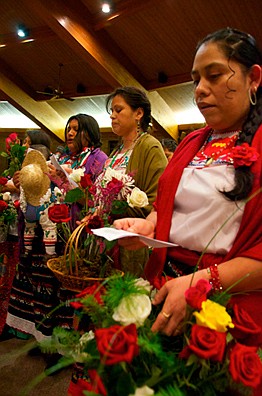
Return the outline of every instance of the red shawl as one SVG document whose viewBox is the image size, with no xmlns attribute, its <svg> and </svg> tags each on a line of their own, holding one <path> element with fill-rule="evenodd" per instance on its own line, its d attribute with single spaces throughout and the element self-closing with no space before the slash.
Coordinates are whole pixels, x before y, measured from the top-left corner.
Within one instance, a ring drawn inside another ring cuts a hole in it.
<svg viewBox="0 0 262 396">
<path fill-rule="evenodd" d="M 174 205 L 175 195 L 184 169 L 194 157 L 203 144 L 210 131 L 210 127 L 206 127 L 188 135 L 179 145 L 165 171 L 159 180 L 158 191 L 156 203 L 157 213 L 158 214 L 156 232 L 156 238 L 161 240 L 168 241 Z M 257 195 L 246 204 L 241 224 L 233 245 L 231 249 L 225 256 L 221 256 L 213 254 L 204 254 L 199 266 L 199 268 L 204 268 L 214 263 L 220 263 L 239 256 L 252 258 L 262 261 L 262 193 Z M 255 176 L 251 195 L 260 188 L 262 184 L 262 126 L 260 126 L 254 137 L 252 144 L 260 155 L 258 159 L 252 166 L 251 170 Z M 154 250 L 145 269 L 145 275 L 147 279 L 151 280 L 158 275 L 160 276 L 163 269 L 167 253 L 167 248 L 163 248 Z M 180 262 L 187 264 L 191 266 L 195 266 L 199 258 L 200 254 L 191 250 L 180 248 L 169 248 L 168 255 Z"/>
</svg>

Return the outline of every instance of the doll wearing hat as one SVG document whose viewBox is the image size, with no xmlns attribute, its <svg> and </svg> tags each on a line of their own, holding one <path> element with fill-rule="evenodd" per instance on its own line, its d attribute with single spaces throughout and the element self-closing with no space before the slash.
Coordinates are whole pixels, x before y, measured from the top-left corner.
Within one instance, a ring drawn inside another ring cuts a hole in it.
<svg viewBox="0 0 262 396">
<path fill-rule="evenodd" d="M 24 240 L 25 246 L 25 253 L 29 253 L 32 249 L 32 243 L 35 236 L 35 231 L 38 221 L 41 226 L 44 234 L 43 240 L 45 247 L 46 254 L 51 256 L 55 255 L 55 246 L 57 239 L 57 233 L 56 224 L 51 221 L 48 216 L 48 208 L 52 200 L 52 195 L 50 185 L 50 180 L 47 175 L 48 169 L 45 158 L 39 151 L 33 150 L 27 153 L 20 172 L 20 186 L 21 190 L 20 199 L 20 207 L 24 214 L 25 220 Z"/>
</svg>

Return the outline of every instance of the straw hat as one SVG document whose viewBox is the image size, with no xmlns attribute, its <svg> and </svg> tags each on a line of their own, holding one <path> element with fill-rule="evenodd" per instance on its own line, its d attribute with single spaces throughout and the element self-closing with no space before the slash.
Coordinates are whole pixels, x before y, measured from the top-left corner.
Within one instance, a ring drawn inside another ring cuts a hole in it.
<svg viewBox="0 0 262 396">
<path fill-rule="evenodd" d="M 47 175 L 48 171 L 48 168 L 45 157 L 39 151 L 35 150 L 30 150 L 27 154 L 23 162 L 19 177 L 20 181 L 20 185 L 24 191 L 26 202 L 34 206 L 40 206 L 40 200 L 47 192 L 50 187 L 50 180 Z"/>
</svg>

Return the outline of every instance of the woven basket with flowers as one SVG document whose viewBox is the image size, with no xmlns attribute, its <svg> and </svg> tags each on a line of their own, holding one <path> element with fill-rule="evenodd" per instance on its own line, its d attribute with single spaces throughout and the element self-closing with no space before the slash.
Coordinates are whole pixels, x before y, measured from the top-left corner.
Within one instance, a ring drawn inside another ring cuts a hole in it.
<svg viewBox="0 0 262 396">
<path fill-rule="evenodd" d="M 148 200 L 146 194 L 134 186 L 134 181 L 131 176 L 121 174 L 109 168 L 105 173 L 103 178 L 94 185 L 91 181 L 91 176 L 77 173 L 79 179 L 74 179 L 80 186 L 65 192 L 58 190 L 54 193 L 59 197 L 58 202 L 49 207 L 49 216 L 52 221 L 57 223 L 65 231 L 64 236 L 66 240 L 66 244 L 64 254 L 59 257 L 49 259 L 47 263 L 48 267 L 62 284 L 66 288 L 70 290 L 77 291 L 83 290 L 90 282 L 95 280 L 100 281 L 116 273 L 123 275 L 121 271 L 114 269 L 113 263 L 113 259 L 109 252 L 111 251 L 115 242 L 110 242 L 93 234 L 92 229 L 103 227 L 111 227 L 114 217 L 123 214 L 128 206 L 142 207 L 148 205 Z M 84 200 L 85 204 L 82 213 L 83 219 L 80 225 L 70 233 L 68 222 L 70 218 L 68 205 L 80 200 Z M 67 219 L 67 222 L 61 220 L 59 219 Z"/>
</svg>

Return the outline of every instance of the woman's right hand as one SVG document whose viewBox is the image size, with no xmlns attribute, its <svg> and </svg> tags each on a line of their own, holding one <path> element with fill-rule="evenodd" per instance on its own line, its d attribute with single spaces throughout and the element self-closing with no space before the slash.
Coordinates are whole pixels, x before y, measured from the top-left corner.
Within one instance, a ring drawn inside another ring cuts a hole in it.
<svg viewBox="0 0 262 396">
<path fill-rule="evenodd" d="M 131 232 L 143 235 L 150 238 L 154 238 L 154 232 L 155 226 L 153 222 L 146 219 L 136 218 L 122 218 L 124 219 L 115 220 L 113 225 L 116 229 L 120 229 Z M 136 250 L 146 245 L 137 237 L 127 237 L 118 240 L 118 244 L 129 250 Z"/>
</svg>

